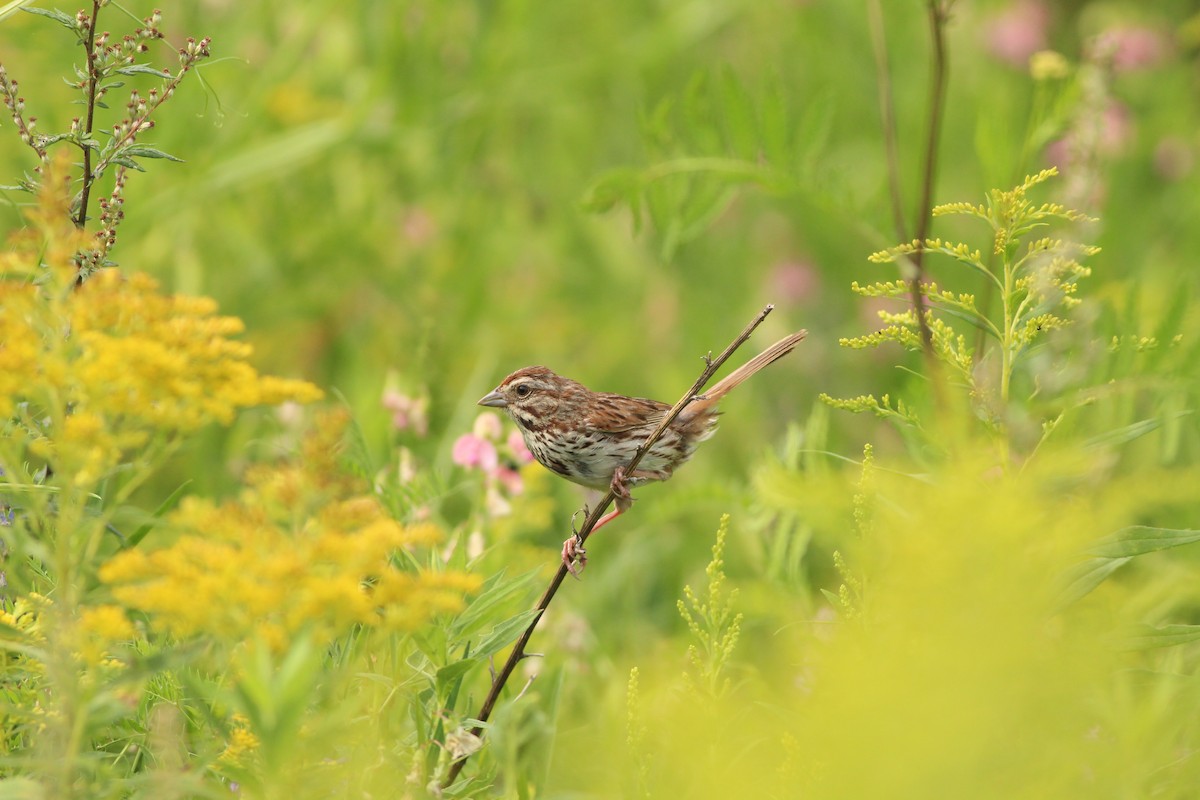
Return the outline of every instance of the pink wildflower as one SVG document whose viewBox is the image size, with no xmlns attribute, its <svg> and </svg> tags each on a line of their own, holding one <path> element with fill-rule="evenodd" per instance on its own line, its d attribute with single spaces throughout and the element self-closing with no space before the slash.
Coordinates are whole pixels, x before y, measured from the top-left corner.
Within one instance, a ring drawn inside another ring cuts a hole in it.
<svg viewBox="0 0 1200 800">
<path fill-rule="evenodd" d="M 1039 0 L 1018 0 L 996 15 L 986 27 L 986 48 L 997 58 L 1014 66 L 1025 67 L 1031 55 L 1046 48 L 1047 32 L 1050 20 L 1050 14 L 1045 4 Z"/>
<path fill-rule="evenodd" d="M 456 464 L 468 468 L 478 468 L 487 473 L 494 471 L 498 464 L 498 458 L 496 450 L 492 443 L 473 434 L 464 434 L 455 441 L 452 452 L 452 459 Z"/>
<path fill-rule="evenodd" d="M 513 456 L 518 464 L 526 464 L 533 461 L 533 456 L 526 446 L 523 438 L 519 431 L 513 430 L 507 438 L 507 444 Z"/>
<path fill-rule="evenodd" d="M 427 398 L 414 398 L 393 389 L 386 389 L 381 401 L 382 406 L 392 414 L 392 425 L 395 430 L 400 431 L 411 429 L 419 436 L 425 436 L 428 429 L 428 421 L 426 411 L 428 404 Z"/>
</svg>

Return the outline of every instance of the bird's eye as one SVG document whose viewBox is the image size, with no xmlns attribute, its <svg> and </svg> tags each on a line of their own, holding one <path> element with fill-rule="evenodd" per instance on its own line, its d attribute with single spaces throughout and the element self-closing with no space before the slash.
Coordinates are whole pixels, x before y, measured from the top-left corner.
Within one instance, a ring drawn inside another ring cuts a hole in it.
<svg viewBox="0 0 1200 800">
<path fill-rule="evenodd" d="M 527 384 L 518 384 L 515 388 L 515 392 L 519 398 L 524 398 L 528 396 L 532 391 L 531 387 Z"/>
</svg>

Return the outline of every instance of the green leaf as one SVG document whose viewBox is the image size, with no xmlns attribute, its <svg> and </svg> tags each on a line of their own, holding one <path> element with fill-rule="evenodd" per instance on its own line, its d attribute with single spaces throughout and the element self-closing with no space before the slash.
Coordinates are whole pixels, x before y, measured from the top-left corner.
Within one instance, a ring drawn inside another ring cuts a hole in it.
<svg viewBox="0 0 1200 800">
<path fill-rule="evenodd" d="M 60 11 L 52 9 L 45 9 L 34 7 L 20 9 L 28 13 L 45 17 L 57 21 L 69 30 L 73 32 L 77 32 L 76 23 L 75 19 Z"/>
<path fill-rule="evenodd" d="M 828 602 L 836 609 L 842 609 L 842 602 L 838 594 L 822 588 L 820 590 Z"/>
<path fill-rule="evenodd" d="M 473 656 L 452 663 L 437 670 L 436 677 L 436 682 L 440 695 L 443 689 L 464 675 L 472 668 L 480 663 L 480 658 Z"/>
<path fill-rule="evenodd" d="M 796 154 L 792 149 L 792 138 L 793 128 L 786 100 L 786 93 L 782 90 L 777 81 L 771 81 L 764 94 L 759 107 L 759 133 L 764 155 L 768 162 L 778 170 L 791 173 L 795 171 Z"/>
<path fill-rule="evenodd" d="M 732 69 L 727 66 L 716 75 L 714 92 L 721 106 L 718 115 L 729 149 L 739 157 L 750 159 L 756 157 L 759 147 L 755 119 L 754 105 L 748 93 Z"/>
<path fill-rule="evenodd" d="M 1200 640 L 1200 625 L 1170 624 L 1160 627 L 1156 627 L 1148 625 L 1140 625 L 1134 626 L 1126 632 L 1120 644 L 1122 649 L 1131 650 L 1142 650 L 1173 646 L 1190 642 Z"/>
<path fill-rule="evenodd" d="M 183 160 L 170 154 L 153 147 L 142 145 L 132 145 L 121 150 L 121 155 L 129 157 L 134 157 L 158 159 L 165 159 L 171 161 L 182 163 Z"/>
<path fill-rule="evenodd" d="M 146 172 L 146 170 L 136 162 L 129 158 L 119 155 L 111 158 L 111 163 L 141 172 Z"/>
<path fill-rule="evenodd" d="M 819 162 L 821 154 L 826 150 L 833 127 L 836 98 L 831 90 L 822 90 L 810 99 L 800 118 L 796 135 L 797 145 L 800 149 L 801 168 Z"/>
<path fill-rule="evenodd" d="M 1085 442 L 1085 446 L 1091 448 L 1097 447 L 1121 445 L 1137 439 L 1148 434 L 1161 427 L 1162 421 L 1158 419 L 1146 419 L 1091 437 Z"/>
<path fill-rule="evenodd" d="M 170 74 L 169 70 L 155 68 L 145 64 L 135 64 L 115 69 L 113 73 L 125 75 L 148 74 L 160 78 L 168 77 Z"/>
<path fill-rule="evenodd" d="M 473 658 L 484 659 L 489 657 L 516 640 L 521 633 L 536 619 L 543 613 L 537 609 L 532 609 L 522 612 L 494 626 L 490 633 L 481 641 Z"/>
<path fill-rule="evenodd" d="M 968 323 L 987 334 L 992 336 L 998 340 L 1002 338 L 991 321 L 979 313 L 957 306 L 951 306 L 938 298 L 930 298 L 930 304 L 936 306 L 940 312 Z"/>
<path fill-rule="evenodd" d="M 1200 530 L 1190 529 L 1173 529 L 1144 526 L 1132 526 L 1120 530 L 1100 540 L 1088 549 L 1089 553 L 1101 558 L 1114 559 L 1128 558 L 1164 549 L 1200 542 Z"/>
<path fill-rule="evenodd" d="M 540 574 L 540 570 L 536 568 L 505 582 L 503 570 L 490 577 L 485 583 L 478 594 L 467 607 L 452 623 L 449 629 L 451 642 L 472 634 L 489 621 L 489 615 L 508 600 L 524 592 Z"/>
<path fill-rule="evenodd" d="M 192 480 L 188 479 L 169 495 L 155 510 L 151 516 L 155 520 L 161 519 L 163 515 L 174 507 L 183 494 L 185 489 L 191 484 Z M 122 549 L 130 549 L 136 546 L 141 542 L 154 526 L 155 522 L 147 522 L 131 534 Z"/>
<path fill-rule="evenodd" d="M 595 213 L 607 212 L 619 203 L 623 202 L 632 206 L 642 189 L 642 181 L 639 171 L 626 168 L 610 171 L 599 177 L 585 192 L 582 203 L 585 210 Z"/>
<path fill-rule="evenodd" d="M 1069 582 L 1060 594 L 1057 605 L 1060 610 L 1074 603 L 1089 593 L 1110 575 L 1130 560 L 1130 556 L 1119 558 L 1098 558 L 1090 559 L 1069 570 L 1067 575 Z"/>
</svg>

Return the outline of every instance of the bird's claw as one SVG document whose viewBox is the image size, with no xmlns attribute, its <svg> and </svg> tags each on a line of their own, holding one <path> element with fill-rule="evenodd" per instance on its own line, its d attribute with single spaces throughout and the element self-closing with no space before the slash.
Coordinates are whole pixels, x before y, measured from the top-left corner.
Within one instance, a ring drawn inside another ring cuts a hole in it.
<svg viewBox="0 0 1200 800">
<path fill-rule="evenodd" d="M 614 470 L 612 479 L 610 484 L 610 488 L 615 498 L 626 501 L 631 500 L 629 485 L 629 481 L 625 475 L 624 468 L 619 467 Z"/>
<path fill-rule="evenodd" d="M 587 562 L 586 550 L 583 545 L 583 539 L 576 532 L 564 542 L 562 553 L 562 563 L 572 576 L 578 579 Z"/>
</svg>

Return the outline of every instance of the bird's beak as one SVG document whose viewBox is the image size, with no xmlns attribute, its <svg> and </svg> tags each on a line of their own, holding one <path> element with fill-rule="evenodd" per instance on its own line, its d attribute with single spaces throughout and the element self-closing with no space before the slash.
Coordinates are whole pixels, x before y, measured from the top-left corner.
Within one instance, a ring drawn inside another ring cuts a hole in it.
<svg viewBox="0 0 1200 800">
<path fill-rule="evenodd" d="M 477 405 L 489 407 L 502 408 L 507 407 L 507 400 L 500 394 L 498 390 L 494 390 L 479 400 Z"/>
</svg>

